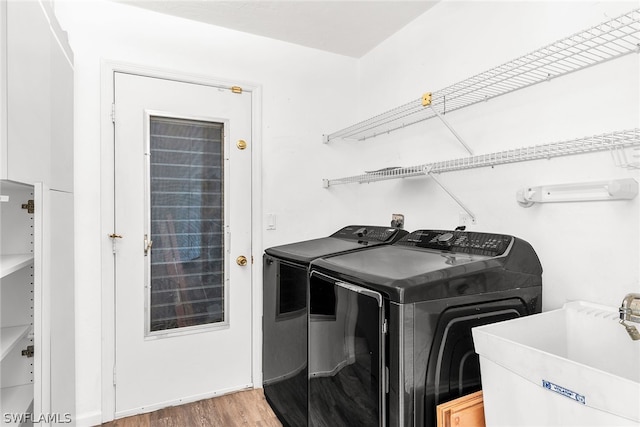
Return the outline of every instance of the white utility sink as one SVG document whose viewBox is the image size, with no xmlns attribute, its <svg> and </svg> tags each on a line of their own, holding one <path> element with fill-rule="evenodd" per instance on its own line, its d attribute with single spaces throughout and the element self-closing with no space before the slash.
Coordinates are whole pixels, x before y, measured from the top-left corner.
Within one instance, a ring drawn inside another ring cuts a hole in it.
<svg viewBox="0 0 640 427">
<path fill-rule="evenodd" d="M 619 322 L 618 309 L 584 302 L 570 302 L 558 310 L 474 328 L 472 332 L 476 351 L 480 356 L 486 427 L 499 426 L 640 426 L 640 341 L 633 341 Z"/>
</svg>

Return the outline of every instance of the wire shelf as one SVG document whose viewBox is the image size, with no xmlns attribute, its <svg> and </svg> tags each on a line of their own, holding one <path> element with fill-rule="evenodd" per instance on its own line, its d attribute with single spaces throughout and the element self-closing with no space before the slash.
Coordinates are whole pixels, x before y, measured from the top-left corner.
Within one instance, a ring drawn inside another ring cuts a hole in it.
<svg viewBox="0 0 640 427">
<path fill-rule="evenodd" d="M 612 154 L 617 156 L 622 149 L 640 146 L 640 127 L 631 130 L 627 130 L 559 142 L 544 144 L 461 158 L 408 167 L 387 168 L 382 170 L 367 173 L 338 179 L 323 180 L 324 187 L 343 184 L 356 183 L 366 183 L 394 179 L 411 177 L 483 167 L 564 156 L 582 154 L 609 150 Z"/>
<path fill-rule="evenodd" d="M 444 114 L 564 75 L 632 53 L 640 51 L 640 8 L 546 46 L 540 49 L 433 93 L 430 107 Z M 353 139 L 362 140 L 403 128 L 436 116 L 435 112 L 430 108 L 425 108 L 422 97 L 415 100 L 341 130 L 325 136 L 325 143 L 337 139 Z"/>
</svg>

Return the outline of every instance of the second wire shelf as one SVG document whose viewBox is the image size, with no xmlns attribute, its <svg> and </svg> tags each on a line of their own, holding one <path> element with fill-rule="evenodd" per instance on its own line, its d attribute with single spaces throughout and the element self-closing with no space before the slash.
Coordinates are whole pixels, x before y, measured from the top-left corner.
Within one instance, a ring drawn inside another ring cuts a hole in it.
<svg viewBox="0 0 640 427">
<path fill-rule="evenodd" d="M 640 146 L 640 128 L 626 130 L 559 142 L 544 144 L 449 160 L 407 167 L 388 168 L 378 171 L 341 178 L 322 180 L 325 188 L 336 185 L 355 183 L 365 183 L 402 178 L 430 175 L 439 173 L 527 161 L 610 150 L 615 153 L 626 148 Z"/>
</svg>

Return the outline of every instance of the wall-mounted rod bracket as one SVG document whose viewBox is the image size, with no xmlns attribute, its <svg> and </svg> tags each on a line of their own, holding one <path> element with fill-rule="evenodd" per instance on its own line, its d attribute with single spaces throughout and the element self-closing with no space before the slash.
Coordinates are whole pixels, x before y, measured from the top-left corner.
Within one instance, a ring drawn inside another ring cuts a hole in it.
<svg viewBox="0 0 640 427">
<path fill-rule="evenodd" d="M 635 198 L 638 193 L 638 183 L 632 178 L 615 180 L 551 185 L 524 188 L 518 191 L 516 195 L 516 200 L 521 207 L 529 207 L 536 203 L 561 202 L 596 201 L 619 200 L 629 200 Z"/>
<path fill-rule="evenodd" d="M 462 145 L 463 145 L 470 155 L 473 155 L 473 151 L 471 149 L 464 140 L 456 131 L 444 117 L 444 116 L 439 113 L 430 103 L 428 106 L 433 112 L 443 123 L 450 131 Z"/>
<path fill-rule="evenodd" d="M 425 167 L 424 171 L 426 175 L 427 175 L 432 179 L 452 198 L 469 216 L 473 224 L 476 222 L 476 217 L 474 213 L 457 197 L 445 186 L 442 183 L 431 170 L 431 167 Z"/>
</svg>

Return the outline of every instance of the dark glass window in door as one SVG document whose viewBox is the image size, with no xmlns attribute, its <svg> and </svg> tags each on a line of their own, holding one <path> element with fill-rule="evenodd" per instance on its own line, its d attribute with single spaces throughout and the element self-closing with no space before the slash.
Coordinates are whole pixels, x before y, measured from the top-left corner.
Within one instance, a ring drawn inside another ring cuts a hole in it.
<svg viewBox="0 0 640 427">
<path fill-rule="evenodd" d="M 153 243 L 150 263 L 149 330 L 153 332 L 220 322 L 225 321 L 224 222 L 224 153 L 223 124 L 211 122 L 152 116 L 150 120 L 149 177 L 150 239 Z"/>
</svg>

